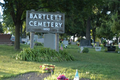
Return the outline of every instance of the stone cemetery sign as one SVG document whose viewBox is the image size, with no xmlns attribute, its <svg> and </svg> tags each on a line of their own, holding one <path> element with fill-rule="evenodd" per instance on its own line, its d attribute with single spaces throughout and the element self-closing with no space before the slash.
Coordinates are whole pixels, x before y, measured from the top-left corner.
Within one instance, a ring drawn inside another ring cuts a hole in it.
<svg viewBox="0 0 120 80">
<path fill-rule="evenodd" d="M 44 42 L 44 47 L 49 47 L 47 48 L 56 49 L 54 50 L 59 51 L 59 34 L 64 33 L 65 31 L 65 15 L 64 13 L 54 12 L 45 12 L 30 10 L 29 9 L 26 13 L 26 31 L 29 32 L 30 32 L 30 37 L 31 35 L 30 40 L 30 46 L 32 49 L 34 45 L 33 43 L 34 39 L 33 41 L 34 32 L 40 32 L 47 33 L 46 35 L 45 33 Z"/>
<path fill-rule="evenodd" d="M 26 30 L 28 32 L 37 32 L 52 33 L 64 33 L 65 31 L 65 26 L 64 28 L 65 24 L 65 14 L 64 13 L 60 13 L 56 12 L 56 13 L 51 12 L 47 12 L 35 11 L 27 11 L 26 14 L 26 27 L 27 25 Z"/>
</svg>

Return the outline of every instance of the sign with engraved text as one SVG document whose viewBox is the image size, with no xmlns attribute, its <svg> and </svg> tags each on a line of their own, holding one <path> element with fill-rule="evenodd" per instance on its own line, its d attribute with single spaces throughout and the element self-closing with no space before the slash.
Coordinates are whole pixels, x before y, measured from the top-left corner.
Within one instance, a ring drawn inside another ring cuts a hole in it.
<svg viewBox="0 0 120 80">
<path fill-rule="evenodd" d="M 57 12 L 55 13 L 51 12 L 47 12 L 33 11 L 27 11 L 26 14 L 26 31 L 29 32 L 37 32 L 52 33 L 64 33 L 65 29 L 65 14 L 63 13 L 57 13 Z"/>
</svg>

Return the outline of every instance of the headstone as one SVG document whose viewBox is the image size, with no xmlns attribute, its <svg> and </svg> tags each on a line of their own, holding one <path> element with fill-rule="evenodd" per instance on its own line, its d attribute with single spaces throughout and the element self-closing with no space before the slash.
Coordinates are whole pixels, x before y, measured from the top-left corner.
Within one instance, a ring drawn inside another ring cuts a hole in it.
<svg viewBox="0 0 120 80">
<path fill-rule="evenodd" d="M 66 37 L 63 41 L 64 47 L 67 48 L 68 42 L 66 39 Z"/>
<path fill-rule="evenodd" d="M 87 47 L 92 47 L 91 44 L 90 40 L 86 40 L 82 39 L 81 41 L 80 39 L 80 46 Z"/>
<path fill-rule="evenodd" d="M 80 53 L 82 53 L 82 52 L 84 48 L 85 47 L 80 47 Z"/>
<path fill-rule="evenodd" d="M 44 38 L 39 38 L 38 37 L 37 42 L 44 43 Z"/>
<path fill-rule="evenodd" d="M 95 50 L 97 51 L 101 51 L 101 47 L 99 46 L 99 42 L 96 42 L 96 45 Z"/>
<path fill-rule="evenodd" d="M 115 51 L 116 50 L 116 46 L 107 46 L 107 50 L 110 51 Z"/>
<path fill-rule="evenodd" d="M 34 42 L 36 42 L 38 38 L 38 35 L 34 35 Z"/>
<path fill-rule="evenodd" d="M 120 50 L 120 44 L 119 42 L 118 46 L 119 44 L 118 48 L 119 47 Z"/>
<path fill-rule="evenodd" d="M 101 47 L 98 46 L 96 47 L 95 48 L 96 51 L 101 51 Z"/>
<path fill-rule="evenodd" d="M 96 42 L 96 46 L 99 46 L 99 42 Z"/>
<path fill-rule="evenodd" d="M 76 45 L 76 42 L 71 42 L 72 45 Z"/>
<path fill-rule="evenodd" d="M 14 42 L 15 41 L 15 37 L 11 37 L 10 40 Z"/>
<path fill-rule="evenodd" d="M 29 36 L 28 36 L 25 38 L 20 39 L 23 41 L 21 42 L 27 44 L 29 40 Z"/>
<path fill-rule="evenodd" d="M 27 41 L 27 38 L 22 38 L 22 43 L 27 43 L 28 39 Z"/>
</svg>

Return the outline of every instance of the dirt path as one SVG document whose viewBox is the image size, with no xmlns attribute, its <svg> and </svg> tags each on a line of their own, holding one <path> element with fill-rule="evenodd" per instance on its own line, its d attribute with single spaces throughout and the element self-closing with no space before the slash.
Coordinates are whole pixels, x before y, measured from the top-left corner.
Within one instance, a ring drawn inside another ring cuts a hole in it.
<svg viewBox="0 0 120 80">
<path fill-rule="evenodd" d="M 51 74 L 52 73 L 47 73 L 41 74 L 41 73 L 29 72 L 31 73 L 27 73 L 19 75 L 15 77 L 4 79 L 2 80 L 42 80 L 46 77 L 50 76 Z"/>
<path fill-rule="evenodd" d="M 18 76 L 5 79 L 1 79 L 4 80 L 42 80 L 46 77 L 50 76 L 52 74 L 50 73 L 43 73 L 45 74 L 41 73 L 29 72 L 31 73 L 27 73 L 19 75 Z M 89 80 L 91 79 L 86 79 L 82 78 L 79 80 Z M 70 79 L 68 80 L 72 80 L 74 79 Z M 55 79 L 57 80 L 57 78 Z"/>
</svg>

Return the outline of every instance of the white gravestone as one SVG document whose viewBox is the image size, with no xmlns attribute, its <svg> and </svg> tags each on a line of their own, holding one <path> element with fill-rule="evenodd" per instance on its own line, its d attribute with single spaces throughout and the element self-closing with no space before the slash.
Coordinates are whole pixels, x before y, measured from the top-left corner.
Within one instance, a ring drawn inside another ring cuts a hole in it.
<svg viewBox="0 0 120 80">
<path fill-rule="evenodd" d="M 82 53 L 82 52 L 84 48 L 85 47 L 80 47 L 80 53 Z"/>
<path fill-rule="evenodd" d="M 44 43 L 44 38 L 39 38 L 38 37 L 37 42 Z"/>
<path fill-rule="evenodd" d="M 67 48 L 68 42 L 67 40 L 63 40 L 64 47 Z"/>
</svg>

